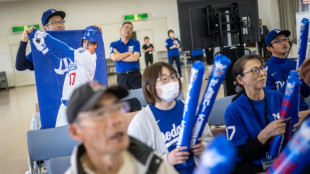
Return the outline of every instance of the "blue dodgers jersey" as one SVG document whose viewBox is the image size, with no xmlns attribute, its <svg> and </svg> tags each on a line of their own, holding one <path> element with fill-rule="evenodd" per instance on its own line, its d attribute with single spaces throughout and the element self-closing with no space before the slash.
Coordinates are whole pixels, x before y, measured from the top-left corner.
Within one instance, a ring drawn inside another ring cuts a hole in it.
<svg viewBox="0 0 310 174">
<path fill-rule="evenodd" d="M 257 101 L 251 101 L 255 110 L 258 115 L 258 117 L 254 112 L 251 107 L 247 97 L 243 94 L 230 104 L 227 108 L 225 114 L 225 118 L 227 135 L 228 140 L 232 142 L 235 147 L 245 144 L 247 140 L 256 138 L 262 129 L 266 126 L 265 119 L 265 100 Z M 271 91 L 266 91 L 267 102 L 268 112 L 268 119 L 269 123 L 281 117 L 279 115 L 281 107 L 283 95 L 279 92 L 270 90 Z M 257 165 L 262 165 L 261 160 L 266 158 L 264 153 L 261 158 L 251 162 Z M 235 161 L 242 161 L 239 157 Z"/>
<path fill-rule="evenodd" d="M 175 49 L 168 49 L 168 57 L 177 56 L 181 55 L 180 54 L 178 48 L 173 48 Z M 173 40 L 171 38 L 167 38 L 169 39 L 166 39 L 166 42 L 165 47 L 170 47 L 174 45 Z M 177 40 L 180 45 L 180 42 L 176 37 L 175 40 Z"/>
<path fill-rule="evenodd" d="M 268 61 L 266 64 L 268 65 L 267 77 L 266 88 L 264 89 L 271 90 L 279 90 L 280 92 L 284 94 L 287 80 L 290 72 L 292 70 L 296 70 L 296 61 L 287 58 L 283 59 L 272 56 Z M 309 96 L 310 90 L 310 89 L 305 83 L 301 83 L 301 90 L 300 107 L 300 111 L 309 109 L 308 108 L 308 104 L 304 101 L 304 97 L 305 97 Z"/>
<path fill-rule="evenodd" d="M 131 52 L 137 52 L 141 55 L 140 45 L 139 41 L 132 39 L 131 39 L 125 44 L 120 40 L 113 42 L 110 45 L 110 54 L 114 53 L 113 49 L 117 49 L 120 53 Z M 136 69 L 140 69 L 139 62 L 139 61 L 134 62 L 116 61 L 115 62 L 116 72 L 126 72 L 131 71 Z"/>
<path fill-rule="evenodd" d="M 176 104 L 172 109 L 168 110 L 161 110 L 157 108 L 153 105 L 149 105 L 151 110 L 153 113 L 156 121 L 160 129 L 163 138 L 167 148 L 169 152 L 170 152 L 177 147 L 177 143 L 180 131 L 182 118 L 183 115 L 184 103 L 180 101 L 176 101 Z M 194 159 L 192 155 L 189 160 L 187 162 L 187 166 L 181 165 L 175 165 L 174 167 L 181 173 L 192 173 L 193 170 L 195 166 Z"/>
</svg>

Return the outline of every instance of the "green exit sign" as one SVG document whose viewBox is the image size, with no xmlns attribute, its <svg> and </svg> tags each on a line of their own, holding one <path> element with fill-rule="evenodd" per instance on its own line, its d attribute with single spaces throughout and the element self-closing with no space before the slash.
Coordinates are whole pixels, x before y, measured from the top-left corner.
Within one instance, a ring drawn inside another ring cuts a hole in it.
<svg viewBox="0 0 310 174">
<path fill-rule="evenodd" d="M 23 32 L 25 28 L 29 28 L 33 26 L 34 27 L 39 30 L 40 28 L 41 27 L 37 24 L 33 25 L 29 25 L 23 26 L 16 26 L 12 27 L 13 34 L 14 33 L 19 32 Z"/>
<path fill-rule="evenodd" d="M 148 14 L 147 13 L 144 13 L 140 14 L 126 15 L 124 16 L 124 20 L 127 21 L 138 20 L 147 19 L 148 18 Z"/>
</svg>

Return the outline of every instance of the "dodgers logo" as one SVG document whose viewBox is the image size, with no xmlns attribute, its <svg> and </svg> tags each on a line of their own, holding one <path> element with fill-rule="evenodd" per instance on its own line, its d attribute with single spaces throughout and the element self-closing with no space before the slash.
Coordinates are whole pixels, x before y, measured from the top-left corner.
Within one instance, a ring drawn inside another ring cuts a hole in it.
<svg viewBox="0 0 310 174">
<path fill-rule="evenodd" d="M 134 50 L 134 46 L 129 46 L 128 48 L 128 52 L 133 52 Z"/>
</svg>

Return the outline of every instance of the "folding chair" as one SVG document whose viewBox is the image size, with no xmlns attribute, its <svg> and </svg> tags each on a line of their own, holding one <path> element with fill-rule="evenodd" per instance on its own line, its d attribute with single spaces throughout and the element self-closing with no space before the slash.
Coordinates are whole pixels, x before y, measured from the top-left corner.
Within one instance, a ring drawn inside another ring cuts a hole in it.
<svg viewBox="0 0 310 174">
<path fill-rule="evenodd" d="M 7 77 L 5 72 L 3 71 L 4 72 L 0 72 L 0 82 L 4 82 L 4 84 L 6 88 L 7 92 L 9 90 L 8 85 Z"/>
<path fill-rule="evenodd" d="M 64 127 L 59 127 L 47 129 L 39 130 L 31 130 L 27 132 L 27 139 L 29 156 L 30 166 L 30 172 L 33 173 L 38 173 L 38 168 L 37 161 L 41 161 L 48 160 L 54 158 L 66 156 L 70 156 L 72 153 L 74 146 L 78 144 L 79 142 L 71 138 L 68 131 L 68 126 L 62 126 Z"/>
<path fill-rule="evenodd" d="M 55 158 L 48 160 L 47 165 L 48 173 L 51 174 L 62 174 L 66 172 L 66 171 L 70 166 L 70 156 L 67 156 L 63 157 Z"/>
<path fill-rule="evenodd" d="M 209 125 L 213 125 L 217 128 L 215 129 L 213 129 L 212 132 L 214 136 L 217 134 L 222 133 L 226 133 L 226 130 L 223 128 L 219 128 L 219 126 L 224 125 L 225 125 L 225 121 L 224 117 L 226 109 L 230 103 L 231 103 L 232 99 L 235 95 L 231 95 L 233 96 L 228 96 L 221 98 L 216 99 L 210 114 L 209 117 L 208 121 Z"/>
</svg>

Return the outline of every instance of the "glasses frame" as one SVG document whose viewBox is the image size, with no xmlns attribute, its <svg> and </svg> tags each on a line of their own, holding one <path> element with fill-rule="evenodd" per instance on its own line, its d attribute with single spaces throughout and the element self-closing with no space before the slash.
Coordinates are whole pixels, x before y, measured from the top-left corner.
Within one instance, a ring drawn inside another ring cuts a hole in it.
<svg viewBox="0 0 310 174">
<path fill-rule="evenodd" d="M 52 25 L 65 24 L 66 20 L 61 20 L 59 21 L 52 21 L 46 24 L 47 25 Z"/>
<path fill-rule="evenodd" d="M 101 107 L 90 110 L 91 113 L 86 116 L 80 117 L 82 118 L 76 118 L 75 122 L 79 123 L 80 121 L 85 119 L 88 118 L 96 118 L 98 120 L 103 120 L 108 117 L 112 109 L 112 112 L 120 113 L 122 110 L 124 113 L 128 113 L 130 110 L 130 104 L 128 102 L 124 101 L 119 101 L 121 102 L 118 102 L 109 107 L 101 106 Z M 120 105 L 121 105 L 121 110 L 119 110 L 115 109 Z M 98 112 L 103 112 L 102 114 L 98 114 Z M 117 104 L 118 106 L 116 106 Z"/>
<path fill-rule="evenodd" d="M 289 38 L 287 36 L 286 38 L 280 39 L 274 40 L 276 41 L 271 42 L 271 44 L 278 44 L 284 42 L 289 42 Z"/>
<path fill-rule="evenodd" d="M 266 72 L 268 69 L 268 65 L 264 64 L 266 65 L 262 65 L 259 69 L 258 67 L 254 67 L 249 71 L 242 73 L 240 74 L 241 78 L 243 75 L 251 72 L 256 75 L 259 75 L 261 71 Z"/>
<path fill-rule="evenodd" d="M 167 83 L 171 80 L 178 79 L 179 80 L 180 79 L 180 75 L 177 73 L 172 73 L 168 76 L 165 76 L 167 75 L 159 77 L 155 80 L 158 81 L 159 81 L 165 84 L 166 83 Z M 161 78 L 166 77 L 167 77 L 167 80 L 164 80 Z M 172 77 L 172 75 L 175 75 L 175 77 Z"/>
</svg>

